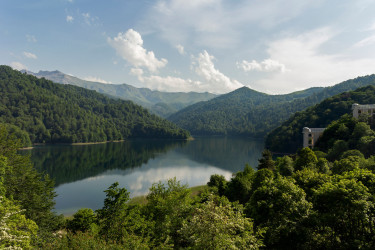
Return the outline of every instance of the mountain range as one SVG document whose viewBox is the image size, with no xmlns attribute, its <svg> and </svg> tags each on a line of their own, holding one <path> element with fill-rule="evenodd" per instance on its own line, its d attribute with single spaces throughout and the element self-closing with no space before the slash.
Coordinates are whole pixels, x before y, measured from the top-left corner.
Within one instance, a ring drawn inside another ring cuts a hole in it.
<svg viewBox="0 0 375 250">
<path fill-rule="evenodd" d="M 194 135 L 224 135 L 247 136 L 261 138 L 265 137 L 268 133 L 280 125 L 295 113 L 303 110 L 322 101 L 327 98 L 343 92 L 353 90 L 368 85 L 375 85 L 375 75 L 364 76 L 342 82 L 330 87 L 314 87 L 304 90 L 282 95 L 270 95 L 244 87 L 223 95 L 217 96 L 210 93 L 182 92 L 174 93 L 155 91 L 145 88 L 137 88 L 127 84 L 107 84 L 87 81 L 63 73 L 59 71 L 39 71 L 38 73 L 26 72 L 39 77 L 43 77 L 62 84 L 69 84 L 93 90 L 110 96 L 132 101 L 173 122 L 182 128 L 188 130 Z"/>
<path fill-rule="evenodd" d="M 367 86 L 365 87 L 359 88 L 353 91 L 344 92 L 326 99 L 319 103 L 293 115 L 270 133 L 268 135 L 264 146 L 274 152 L 289 153 L 294 153 L 297 149 L 302 147 L 302 142 L 303 138 L 302 131 L 303 127 L 319 128 L 323 128 L 329 125 L 333 121 L 338 120 L 343 115 L 352 113 L 352 103 L 367 104 L 371 104 L 375 103 L 375 86 Z M 341 133 L 345 134 L 346 133 L 343 129 Z"/>
<path fill-rule="evenodd" d="M 64 143 L 87 142 L 98 142 L 120 140 L 131 137 L 152 138 L 164 138 L 185 139 L 189 136 L 188 132 L 177 127 L 172 123 L 149 112 L 144 108 L 129 101 L 111 98 L 92 90 L 85 89 L 77 86 L 59 84 L 45 79 L 22 73 L 7 66 L 0 66 L 0 123 L 16 127 L 27 132 L 32 143 Z"/>
<path fill-rule="evenodd" d="M 198 102 L 210 100 L 218 95 L 206 92 L 204 93 L 192 92 L 187 93 L 181 92 L 164 92 L 151 90 L 147 88 L 139 88 L 126 84 L 107 84 L 98 82 L 88 81 L 57 71 L 40 71 L 36 73 L 24 70 L 21 72 L 33 75 L 39 78 L 43 77 L 54 82 L 64 84 L 68 84 L 96 91 L 103 94 L 125 100 L 129 100 L 146 108 L 153 113 L 163 117 L 167 117 L 172 114 L 183 108 Z"/>
<path fill-rule="evenodd" d="M 204 102 L 200 102 L 187 107 L 171 115 L 168 119 L 183 128 L 188 130 L 194 135 L 235 135 L 255 137 L 264 137 L 268 133 L 277 127 L 295 113 L 316 104 L 329 97 L 343 92 L 352 90 L 369 85 L 375 85 L 375 75 L 360 77 L 342 82 L 331 87 L 319 87 L 311 88 L 301 91 L 283 95 L 270 95 L 255 91 L 246 87 L 241 88 L 229 93 Z"/>
</svg>

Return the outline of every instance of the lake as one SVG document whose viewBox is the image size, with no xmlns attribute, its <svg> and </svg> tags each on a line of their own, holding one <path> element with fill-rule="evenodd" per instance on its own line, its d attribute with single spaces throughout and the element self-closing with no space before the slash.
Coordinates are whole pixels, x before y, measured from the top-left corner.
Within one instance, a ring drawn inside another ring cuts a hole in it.
<svg viewBox="0 0 375 250">
<path fill-rule="evenodd" d="M 131 140 L 120 142 L 90 145 L 63 145 L 41 146 L 28 151 L 31 155 L 31 159 L 37 169 L 46 173 L 55 179 L 55 190 L 57 194 L 55 207 L 58 214 L 70 215 L 82 208 L 90 208 L 94 210 L 102 208 L 105 195 L 104 191 L 113 183 L 117 181 L 121 187 L 125 187 L 130 193 L 131 197 L 147 194 L 149 188 L 154 183 L 175 177 L 183 184 L 194 186 L 206 184 L 212 174 L 219 174 L 224 175 L 228 181 L 233 173 L 243 170 L 246 163 L 256 168 L 264 145 L 263 141 L 246 138 L 212 137 L 199 137 L 191 141 L 155 140 Z"/>
</svg>

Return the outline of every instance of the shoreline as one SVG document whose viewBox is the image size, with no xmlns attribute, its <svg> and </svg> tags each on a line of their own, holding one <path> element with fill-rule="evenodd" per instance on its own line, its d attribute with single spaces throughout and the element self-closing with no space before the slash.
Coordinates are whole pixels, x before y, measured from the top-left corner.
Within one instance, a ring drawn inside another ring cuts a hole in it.
<svg viewBox="0 0 375 250">
<path fill-rule="evenodd" d="M 113 143 L 117 143 L 126 141 L 125 139 L 123 140 L 106 141 L 100 142 L 86 142 L 68 143 L 36 143 L 32 144 L 32 146 L 20 148 L 17 150 L 30 150 L 35 148 L 35 146 L 39 146 L 54 145 L 67 145 L 74 146 L 93 145 L 100 144 Z M 171 139 L 174 140 L 182 140 L 191 141 L 196 139 L 193 137 L 188 137 L 190 138 L 182 139 Z M 169 140 L 169 138 L 154 138 L 157 139 L 165 139 Z"/>
<path fill-rule="evenodd" d="M 55 145 L 69 145 L 74 146 L 91 145 L 99 144 L 114 143 L 123 142 L 126 140 L 116 140 L 114 141 L 93 142 L 87 142 L 69 143 L 34 143 L 32 146 L 20 148 L 17 150 L 30 150 L 34 148 L 36 147 L 34 146 L 38 146 Z"/>
</svg>

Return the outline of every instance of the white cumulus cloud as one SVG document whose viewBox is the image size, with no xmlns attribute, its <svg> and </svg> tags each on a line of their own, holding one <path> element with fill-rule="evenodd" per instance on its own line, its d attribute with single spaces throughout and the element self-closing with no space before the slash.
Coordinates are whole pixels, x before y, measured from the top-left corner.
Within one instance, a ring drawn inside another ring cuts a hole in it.
<svg viewBox="0 0 375 250">
<path fill-rule="evenodd" d="M 144 71 L 142 69 L 138 68 L 133 68 L 130 70 L 130 74 L 133 75 L 140 77 L 143 75 Z"/>
<path fill-rule="evenodd" d="M 37 59 L 37 56 L 35 54 L 28 52 L 23 52 L 24 56 L 31 59 Z"/>
<path fill-rule="evenodd" d="M 191 91 L 200 92 L 208 92 L 221 94 L 229 92 L 244 86 L 243 84 L 235 80 L 231 79 L 215 68 L 213 61 L 214 57 L 209 55 L 207 51 L 204 51 L 197 56 L 192 56 L 192 68 L 201 79 L 194 80 L 189 78 L 185 79 L 180 77 L 170 76 L 162 76 L 154 74 L 148 74 L 148 72 L 144 72 L 142 68 L 132 68 L 129 73 L 137 77 L 140 82 L 146 87 L 156 90 L 170 92 L 187 92 Z"/>
<path fill-rule="evenodd" d="M 152 75 L 150 76 L 140 76 L 138 79 L 146 85 L 146 87 L 150 88 L 151 89 L 155 89 L 160 91 L 173 92 L 188 92 L 192 91 L 201 92 L 207 91 L 207 89 L 205 85 L 204 85 L 199 81 L 194 81 L 190 79 L 183 79 L 178 77 L 168 76 L 164 77 L 156 75 Z"/>
<path fill-rule="evenodd" d="M 167 64 L 167 60 L 163 58 L 159 60 L 155 56 L 154 51 L 147 51 L 143 46 L 143 41 L 141 36 L 136 30 L 130 29 L 125 33 L 118 33 L 117 37 L 107 39 L 109 44 L 116 50 L 117 54 L 121 56 L 125 60 L 131 64 L 136 67 L 143 67 L 148 69 L 149 71 L 154 72 L 163 67 Z"/>
<path fill-rule="evenodd" d="M 213 61 L 214 57 L 209 55 L 207 51 L 204 51 L 198 55 L 195 59 L 194 66 L 195 64 L 195 72 L 200 76 L 204 78 L 204 79 L 210 86 L 211 91 L 218 93 L 223 93 L 231 91 L 244 86 L 244 85 L 236 80 L 231 79 L 215 68 Z"/>
<path fill-rule="evenodd" d="M 139 81 L 141 82 L 148 88 L 155 90 L 170 92 L 184 92 L 195 91 L 200 92 L 207 91 L 208 86 L 203 84 L 199 81 L 194 81 L 190 79 L 183 79 L 178 77 L 168 76 L 164 77 L 156 75 L 145 76 L 143 70 L 138 68 L 133 68 L 130 70 L 130 74 L 137 76 Z"/>
<path fill-rule="evenodd" d="M 185 54 L 184 47 L 182 45 L 178 44 L 177 46 L 176 44 L 176 48 L 181 55 L 184 55 Z"/>
<path fill-rule="evenodd" d="M 27 67 L 21 63 L 19 62 L 11 62 L 10 65 L 13 69 L 19 70 L 23 70 L 23 69 L 27 70 Z"/>
<path fill-rule="evenodd" d="M 73 16 L 67 15 L 66 17 L 66 21 L 72 23 L 74 19 Z"/>
<path fill-rule="evenodd" d="M 356 58 L 348 54 L 344 50 L 337 53 L 328 53 L 321 49 L 325 45 L 331 41 L 336 35 L 332 28 L 327 27 L 310 31 L 294 36 L 288 36 L 274 41 L 268 44 L 267 52 L 270 58 L 287 65 L 287 70 L 282 74 L 275 74 L 265 77 L 260 80 L 253 82 L 254 89 L 266 89 L 272 93 L 288 93 L 296 90 L 305 89 L 312 86 L 327 86 L 339 83 L 345 80 L 374 73 L 375 58 L 369 56 L 366 58 Z"/>
<path fill-rule="evenodd" d="M 272 72 L 285 72 L 286 68 L 285 65 L 277 61 L 270 59 L 266 59 L 261 62 L 257 62 L 256 60 L 252 60 L 251 62 L 244 60 L 241 62 L 237 62 L 237 67 L 245 71 L 245 72 L 252 71 Z"/>
<path fill-rule="evenodd" d="M 111 84 L 111 82 L 110 81 L 106 81 L 98 77 L 93 76 L 89 76 L 82 79 L 84 80 L 93 82 L 97 82 L 107 84 Z"/>
</svg>

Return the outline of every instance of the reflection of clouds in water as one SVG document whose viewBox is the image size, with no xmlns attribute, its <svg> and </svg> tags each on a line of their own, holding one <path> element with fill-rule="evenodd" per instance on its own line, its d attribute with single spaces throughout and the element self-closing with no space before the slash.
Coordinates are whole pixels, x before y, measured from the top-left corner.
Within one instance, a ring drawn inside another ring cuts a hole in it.
<svg viewBox="0 0 375 250">
<path fill-rule="evenodd" d="M 127 168 L 123 169 L 114 168 L 110 170 L 101 167 L 106 171 L 100 173 L 93 171 L 96 176 L 91 177 L 61 185 L 55 188 L 58 197 L 56 197 L 56 213 L 63 213 L 67 215 L 72 214 L 80 208 L 87 207 L 95 210 L 102 207 L 105 196 L 104 191 L 115 182 L 119 182 L 120 187 L 125 187 L 130 193 L 131 197 L 143 195 L 147 194 L 152 184 L 175 177 L 183 184 L 187 184 L 191 186 L 203 185 L 207 183 L 211 175 L 216 174 L 223 175 L 228 181 L 231 177 L 233 172 L 241 171 L 247 162 L 257 161 L 261 154 L 261 144 L 246 140 L 222 138 L 203 138 L 190 142 L 187 146 L 168 151 L 164 153 L 156 154 L 138 167 Z"/>
<path fill-rule="evenodd" d="M 94 182 L 99 180 L 103 178 L 103 176 L 99 175 L 100 176 L 89 177 L 84 180 L 88 182 L 93 182 L 94 180 Z"/>
<path fill-rule="evenodd" d="M 128 187 L 132 197 L 135 196 L 147 194 L 150 186 L 154 183 L 167 180 L 176 177 L 177 180 L 181 181 L 182 184 L 187 184 L 190 186 L 194 186 L 206 184 L 212 174 L 220 174 L 225 176 L 228 181 L 232 174 L 231 172 L 219 169 L 218 168 L 209 166 L 205 167 L 198 167 L 192 168 L 188 166 L 181 166 L 173 168 L 162 168 L 150 169 L 145 172 L 136 172 L 131 174 L 124 177 L 125 185 Z"/>
<path fill-rule="evenodd" d="M 125 187 L 130 193 L 130 197 L 138 196 L 147 194 L 149 189 L 153 183 L 166 180 L 174 177 L 182 183 L 191 186 L 203 185 L 207 183 L 212 174 L 220 174 L 224 176 L 229 180 L 232 175 L 230 171 L 223 170 L 212 166 L 200 166 L 181 166 L 158 168 L 152 168 L 144 167 L 125 175 L 118 170 L 108 171 L 102 175 L 67 184 L 63 184 L 55 189 L 58 195 L 56 198 L 56 209 L 57 213 L 72 214 L 79 208 L 87 207 L 95 210 L 102 207 L 105 196 L 104 190 L 108 189 L 109 186 L 115 182 L 119 182 L 120 187 Z"/>
</svg>

